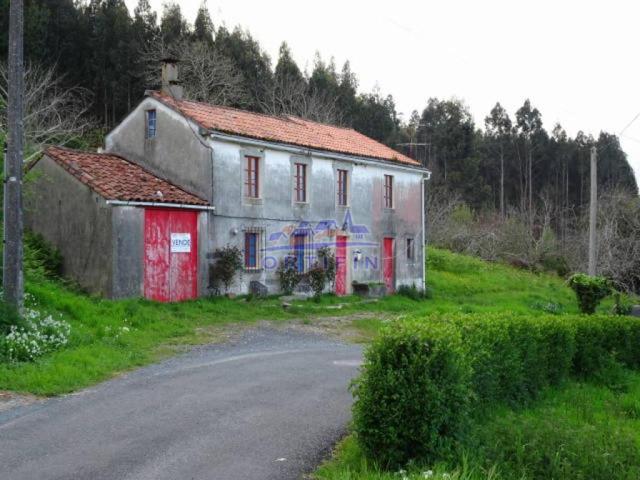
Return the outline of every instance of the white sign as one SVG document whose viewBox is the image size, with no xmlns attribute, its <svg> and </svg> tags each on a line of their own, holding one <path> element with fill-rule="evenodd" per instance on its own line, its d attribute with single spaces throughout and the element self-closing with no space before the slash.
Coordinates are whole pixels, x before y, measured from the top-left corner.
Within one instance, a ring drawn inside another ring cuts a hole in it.
<svg viewBox="0 0 640 480">
<path fill-rule="evenodd" d="M 191 233 L 171 233 L 171 253 L 191 253 Z"/>
</svg>

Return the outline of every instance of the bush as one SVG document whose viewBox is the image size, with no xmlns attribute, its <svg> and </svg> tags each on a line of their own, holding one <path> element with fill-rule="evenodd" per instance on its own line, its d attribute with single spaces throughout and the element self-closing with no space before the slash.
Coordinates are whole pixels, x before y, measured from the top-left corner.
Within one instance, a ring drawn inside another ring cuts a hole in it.
<svg viewBox="0 0 640 480">
<path fill-rule="evenodd" d="M 606 278 L 600 277 L 595 277 L 579 273 L 572 275 L 569 279 L 568 284 L 575 292 L 578 300 L 580 311 L 586 314 L 591 314 L 595 313 L 596 308 L 604 298 L 611 294 L 612 290 L 610 282 Z"/>
<path fill-rule="evenodd" d="M 20 326 L 23 322 L 19 315 L 17 310 L 11 306 L 1 300 L 0 301 L 0 335 L 4 335 L 8 334 L 12 326 Z"/>
<path fill-rule="evenodd" d="M 51 315 L 38 310 L 31 296 L 27 294 L 25 298 L 27 305 L 24 311 L 24 318 L 15 317 L 15 323 L 9 326 L 8 331 L 0 336 L 0 360 L 13 363 L 18 362 L 33 361 L 39 356 L 62 347 L 68 343 L 70 332 L 70 325 L 60 318 L 55 318 Z"/>
<path fill-rule="evenodd" d="M 431 298 L 431 294 L 429 290 L 425 290 L 417 288 L 415 284 L 410 285 L 401 285 L 397 290 L 397 294 L 411 299 L 416 301 Z"/>
<path fill-rule="evenodd" d="M 402 465 L 411 460 L 432 462 L 439 457 L 463 434 L 466 421 L 497 403 L 522 405 L 537 397 L 546 387 L 559 384 L 572 376 L 597 378 L 613 371 L 612 365 L 640 368 L 640 320 L 631 317 L 577 316 L 512 316 L 508 314 L 480 315 L 433 316 L 428 319 L 411 319 L 395 323 L 383 330 L 381 335 L 367 350 L 362 374 L 355 384 L 354 429 L 366 454 L 388 466 Z"/>
<path fill-rule="evenodd" d="M 228 245 L 214 250 L 213 257 L 216 261 L 210 268 L 209 273 L 211 286 L 218 288 L 221 283 L 224 287 L 226 293 L 231 286 L 236 273 L 241 270 L 243 265 L 242 260 L 242 252 L 239 247 Z"/>
<path fill-rule="evenodd" d="M 314 293 L 314 298 L 319 299 L 324 290 L 326 285 L 327 279 L 325 270 L 317 263 L 306 273 L 310 285 Z"/>
<path fill-rule="evenodd" d="M 62 274 L 63 258 L 60 252 L 46 241 L 42 235 L 27 231 L 24 236 L 25 248 L 25 269 L 33 276 L 42 276 L 50 278 L 59 278 Z"/>
<path fill-rule="evenodd" d="M 281 262 L 277 270 L 277 274 L 282 292 L 286 295 L 291 295 L 301 279 L 301 276 L 296 267 L 296 258 L 293 256 L 286 256 Z"/>
<path fill-rule="evenodd" d="M 363 373 L 354 384 L 353 391 L 356 398 L 354 406 L 354 428 L 364 452 L 387 467 L 397 467 L 413 457 L 430 461 L 451 447 L 463 424 L 469 396 L 470 369 L 463 359 L 461 342 L 458 332 L 451 326 L 442 325 L 436 328 L 416 322 L 398 324 L 376 339 L 366 352 Z"/>
</svg>

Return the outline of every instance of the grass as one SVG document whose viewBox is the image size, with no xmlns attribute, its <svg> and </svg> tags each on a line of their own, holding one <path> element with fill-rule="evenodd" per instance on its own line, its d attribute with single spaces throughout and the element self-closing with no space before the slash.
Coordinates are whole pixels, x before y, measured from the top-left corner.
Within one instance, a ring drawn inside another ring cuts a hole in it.
<svg viewBox="0 0 640 480">
<path fill-rule="evenodd" d="M 495 409 L 488 417 L 477 420 L 453 457 L 436 465 L 408 465 L 406 473 L 386 472 L 378 468 L 363 456 L 354 437 L 348 437 L 337 447 L 334 458 L 320 467 L 314 474 L 315 480 L 380 480 L 406 478 L 413 480 L 422 478 L 472 480 L 490 479 L 495 480 L 575 479 L 594 480 L 630 480 L 640 478 L 640 374 L 636 372 L 625 372 L 624 389 L 612 389 L 605 384 L 570 383 L 559 389 L 548 390 L 538 401 L 524 409 L 513 410 L 503 406 Z"/>
<path fill-rule="evenodd" d="M 295 302 L 289 309 L 283 310 L 280 299 L 210 298 L 176 304 L 161 304 L 139 299 L 115 301 L 89 297 L 53 281 L 30 281 L 26 287 L 42 309 L 60 313 L 72 325 L 72 339 L 66 348 L 41 358 L 37 362 L 14 365 L 0 364 L 0 389 L 46 395 L 67 393 L 109 378 L 118 373 L 147 364 L 175 353 L 181 346 L 210 342 L 216 339 L 217 327 L 235 323 L 252 324 L 259 320 L 284 321 L 297 319 L 308 325 L 318 316 L 335 316 L 369 312 L 371 317 L 358 316 L 351 322 L 365 340 L 375 335 L 383 323 L 390 318 L 406 314 L 425 314 L 437 312 L 481 312 L 504 311 L 522 312 L 543 311 L 551 306 L 565 312 L 577 312 L 577 307 L 573 292 L 556 276 L 534 274 L 433 248 L 429 250 L 428 283 L 432 298 L 418 301 L 401 296 L 390 296 L 375 302 L 363 302 L 355 297 L 323 296 L 320 300 Z M 131 328 L 127 334 L 113 334 L 124 326 Z M 609 309 L 611 304 L 604 304 L 601 309 Z"/>
<path fill-rule="evenodd" d="M 317 480 L 387 480 L 396 479 L 505 480 L 570 479 L 599 480 L 640 478 L 640 373 L 614 368 L 596 377 L 594 384 L 571 382 L 560 388 L 547 390 L 536 402 L 515 410 L 503 405 L 488 405 L 482 417 L 474 420 L 452 454 L 435 465 L 408 465 L 406 471 L 392 472 L 381 469 L 363 455 L 354 436 L 350 435 L 337 446 L 333 458 L 320 467 L 311 477 Z M 428 283 L 434 300 L 419 303 L 411 313 L 420 316 L 431 313 L 511 311 L 515 313 L 577 313 L 577 304 L 573 292 L 557 277 L 538 275 L 432 248 L 429 253 L 429 270 Z M 602 312 L 610 311 L 613 301 L 608 298 L 598 309 Z M 363 327 L 375 331 L 377 325 L 363 319 Z"/>
</svg>

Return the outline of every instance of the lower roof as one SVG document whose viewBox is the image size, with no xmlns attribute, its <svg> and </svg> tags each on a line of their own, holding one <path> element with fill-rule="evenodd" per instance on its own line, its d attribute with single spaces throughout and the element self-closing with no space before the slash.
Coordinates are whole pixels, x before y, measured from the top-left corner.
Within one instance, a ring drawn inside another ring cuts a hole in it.
<svg viewBox="0 0 640 480">
<path fill-rule="evenodd" d="M 113 154 L 89 152 L 60 147 L 49 147 L 44 154 L 53 160 L 81 182 L 107 200 L 162 203 L 167 204 L 181 204 L 199 206 L 209 206 L 207 201 L 182 189 L 166 180 L 158 177 L 136 164 L 131 162 L 120 156 Z"/>
</svg>

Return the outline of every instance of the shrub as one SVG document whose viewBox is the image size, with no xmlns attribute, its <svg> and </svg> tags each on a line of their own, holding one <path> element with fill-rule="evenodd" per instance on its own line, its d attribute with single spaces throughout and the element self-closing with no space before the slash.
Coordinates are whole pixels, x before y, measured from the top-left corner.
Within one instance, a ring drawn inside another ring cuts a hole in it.
<svg viewBox="0 0 640 480">
<path fill-rule="evenodd" d="M 610 295 L 612 291 L 610 282 L 606 278 L 600 277 L 595 277 L 579 273 L 571 276 L 568 282 L 569 286 L 575 291 L 581 312 L 588 314 L 593 314 L 602 299 Z"/>
<path fill-rule="evenodd" d="M 48 352 L 58 349 L 67 344 L 70 333 L 70 325 L 61 319 L 41 312 L 34 307 L 26 307 L 24 311 L 24 318 L 16 317 L 16 322 L 9 327 L 8 332 L 0 336 L 0 359 L 13 363 L 18 362 L 31 361 Z M 30 301 L 27 295 L 25 300 Z"/>
<path fill-rule="evenodd" d="M 324 290 L 326 285 L 327 279 L 325 270 L 321 267 L 319 263 L 316 263 L 306 274 L 310 285 L 314 293 L 316 299 L 320 297 Z"/>
<path fill-rule="evenodd" d="M 210 266 L 209 274 L 210 278 L 210 284 L 216 288 L 221 284 L 224 286 L 225 292 L 227 292 L 231 286 L 236 273 L 241 270 L 243 265 L 242 260 L 242 252 L 238 246 L 229 245 L 215 250 L 213 254 L 214 259 L 216 260 L 214 264 Z"/>
<path fill-rule="evenodd" d="M 621 299 L 621 292 L 616 292 L 614 296 L 615 298 L 615 303 L 612 309 L 612 313 L 616 315 L 631 315 L 633 308 L 632 304 L 627 301 Z"/>
<path fill-rule="evenodd" d="M 508 314 L 433 316 L 428 319 L 408 319 L 388 326 L 366 352 L 362 374 L 355 384 L 354 429 L 365 452 L 388 467 L 402 465 L 411 460 L 431 462 L 463 435 L 466 421 L 497 403 L 521 405 L 535 398 L 548 386 L 559 384 L 572 376 L 599 379 L 620 371 L 620 367 L 640 368 L 640 320 L 631 317 L 579 316 L 514 316 Z M 616 376 L 611 383 L 623 386 L 622 377 Z"/>
<path fill-rule="evenodd" d="M 332 286 L 335 280 L 336 270 L 336 262 L 335 255 L 329 247 L 325 246 L 318 249 L 317 254 L 319 262 L 325 272 L 326 281 Z"/>
<path fill-rule="evenodd" d="M 10 331 L 12 326 L 20 326 L 23 322 L 19 315 L 17 310 L 11 306 L 4 302 L 0 300 L 0 335 L 6 335 Z"/>
<path fill-rule="evenodd" d="M 422 299 L 431 298 L 430 292 L 427 290 L 420 289 L 416 287 L 415 283 L 410 286 L 408 285 L 401 285 L 397 290 L 397 294 L 417 301 Z"/>
<path fill-rule="evenodd" d="M 63 258 L 60 252 L 46 241 L 42 235 L 27 231 L 24 236 L 25 246 L 25 268 L 31 275 L 42 276 L 52 278 L 57 278 L 61 277 L 62 273 Z"/>
<path fill-rule="evenodd" d="M 418 458 L 430 461 L 451 447 L 464 422 L 470 392 L 469 387 L 470 370 L 463 360 L 462 345 L 458 333 L 450 326 L 442 325 L 436 328 L 415 322 L 398 324 L 388 328 L 366 351 L 364 368 L 361 377 L 354 383 L 353 392 L 356 398 L 354 406 L 354 427 L 363 450 L 371 458 L 376 458 L 383 466 L 396 467 L 413 458 Z"/>
<path fill-rule="evenodd" d="M 301 279 L 301 276 L 296 267 L 296 258 L 293 256 L 286 256 L 281 262 L 277 270 L 277 274 L 282 292 L 286 295 L 291 295 Z"/>
</svg>

